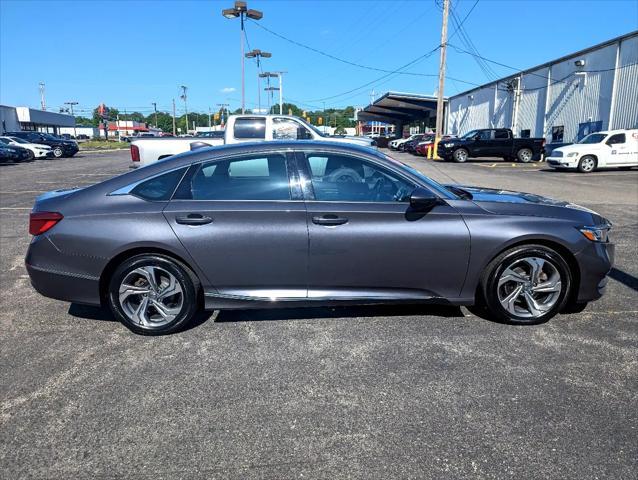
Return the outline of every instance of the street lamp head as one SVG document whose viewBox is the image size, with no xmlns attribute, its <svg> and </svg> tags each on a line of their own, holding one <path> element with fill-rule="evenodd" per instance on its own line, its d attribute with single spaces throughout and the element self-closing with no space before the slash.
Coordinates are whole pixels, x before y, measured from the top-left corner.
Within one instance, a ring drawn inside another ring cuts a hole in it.
<svg viewBox="0 0 638 480">
<path fill-rule="evenodd" d="M 233 8 L 229 9 L 223 9 L 222 11 L 222 15 L 226 18 L 230 19 L 239 17 L 240 13 Z"/>
<path fill-rule="evenodd" d="M 260 11 L 252 9 L 248 9 L 246 13 L 247 17 L 254 20 L 259 20 L 263 17 L 263 13 Z"/>
<path fill-rule="evenodd" d="M 265 58 L 271 58 L 272 56 L 272 54 L 268 52 L 262 51 L 261 54 L 262 57 Z"/>
<path fill-rule="evenodd" d="M 265 72 L 260 74 L 259 73 L 259 77 L 264 78 L 271 77 L 275 77 L 279 76 L 275 73 L 269 72 Z"/>
</svg>

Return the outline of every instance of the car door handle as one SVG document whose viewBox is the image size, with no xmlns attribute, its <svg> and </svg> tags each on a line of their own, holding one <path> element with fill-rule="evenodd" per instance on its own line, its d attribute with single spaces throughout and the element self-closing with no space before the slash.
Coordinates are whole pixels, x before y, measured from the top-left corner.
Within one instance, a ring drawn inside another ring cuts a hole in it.
<svg viewBox="0 0 638 480">
<path fill-rule="evenodd" d="M 320 216 L 313 216 L 312 219 L 313 223 L 320 225 L 335 226 L 344 224 L 348 222 L 348 219 L 346 218 L 331 214 L 327 214 Z"/>
<path fill-rule="evenodd" d="M 201 214 L 190 213 L 186 215 L 181 216 L 177 216 L 175 219 L 176 223 L 184 225 L 192 225 L 196 226 L 199 225 L 203 225 L 211 223 L 214 220 L 210 217 L 201 215 Z"/>
</svg>

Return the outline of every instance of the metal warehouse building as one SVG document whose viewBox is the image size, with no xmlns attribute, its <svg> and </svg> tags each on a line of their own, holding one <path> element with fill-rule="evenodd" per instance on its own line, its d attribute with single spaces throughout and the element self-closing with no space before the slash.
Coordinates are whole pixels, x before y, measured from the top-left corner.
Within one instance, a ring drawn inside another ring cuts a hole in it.
<svg viewBox="0 0 638 480">
<path fill-rule="evenodd" d="M 577 141 L 593 131 L 624 128 L 638 128 L 638 31 L 636 31 L 516 74 L 450 97 L 446 114 L 446 131 L 450 134 L 461 135 L 476 128 L 511 128 L 517 137 L 545 137 L 548 142 L 564 143 Z"/>
</svg>

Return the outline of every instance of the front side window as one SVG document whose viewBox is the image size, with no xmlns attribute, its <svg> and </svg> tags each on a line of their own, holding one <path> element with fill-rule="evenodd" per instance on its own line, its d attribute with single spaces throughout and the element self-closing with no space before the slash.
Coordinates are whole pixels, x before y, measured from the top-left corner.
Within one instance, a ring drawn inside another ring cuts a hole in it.
<svg viewBox="0 0 638 480">
<path fill-rule="evenodd" d="M 147 180 L 134 187 L 131 191 L 132 195 L 151 201 L 166 201 L 170 199 L 178 183 L 186 171 L 186 167 L 180 169 L 165 173 Z"/>
<path fill-rule="evenodd" d="M 623 133 L 621 134 L 617 134 L 613 135 L 608 139 L 607 144 L 609 145 L 618 144 L 622 144 L 626 142 L 625 134 Z"/>
<path fill-rule="evenodd" d="M 491 135 L 492 131 L 490 130 L 484 130 L 478 132 L 476 137 L 478 140 L 485 141 L 491 140 Z"/>
<path fill-rule="evenodd" d="M 8 139 L 4 138 L 0 138 L 0 142 L 4 144 L 9 145 L 11 143 Z"/>
<path fill-rule="evenodd" d="M 249 118 L 249 116 L 235 119 L 234 130 L 234 137 L 237 139 L 265 139 L 265 133 L 266 119 L 262 117 Z"/>
<path fill-rule="evenodd" d="M 188 184 L 182 184 L 175 195 L 175 199 L 210 200 L 290 200 L 291 196 L 285 156 L 278 154 L 261 154 L 236 159 L 222 160 L 205 163 L 199 166 L 190 180 L 185 180 Z"/>
<path fill-rule="evenodd" d="M 315 201 L 372 202 L 409 202 L 409 196 L 414 189 L 414 185 L 394 174 L 370 162 L 354 157 L 336 154 L 324 153 L 306 155 L 310 169 Z"/>
</svg>

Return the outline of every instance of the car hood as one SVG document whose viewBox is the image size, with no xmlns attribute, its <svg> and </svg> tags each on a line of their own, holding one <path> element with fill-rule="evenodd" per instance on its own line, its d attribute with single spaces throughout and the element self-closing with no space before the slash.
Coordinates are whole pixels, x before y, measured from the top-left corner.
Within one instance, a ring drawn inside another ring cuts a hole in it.
<svg viewBox="0 0 638 480">
<path fill-rule="evenodd" d="M 585 224 L 598 224 L 607 222 L 604 218 L 595 212 L 585 207 L 565 201 L 546 197 L 530 193 L 473 186 L 455 185 L 445 185 L 451 189 L 458 188 L 471 194 L 473 202 L 485 210 L 495 214 L 541 216 L 555 218 L 562 218 L 577 221 L 585 222 Z"/>
</svg>

